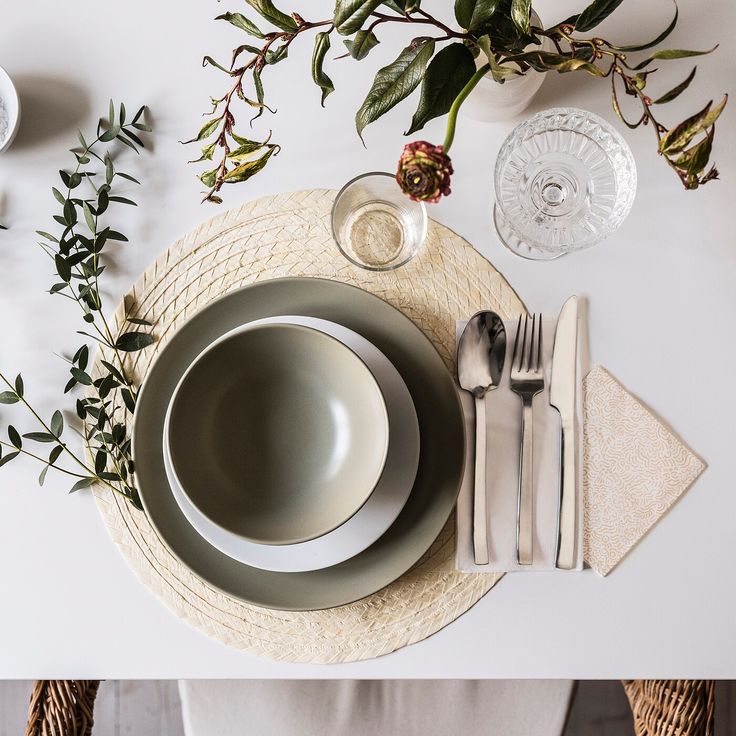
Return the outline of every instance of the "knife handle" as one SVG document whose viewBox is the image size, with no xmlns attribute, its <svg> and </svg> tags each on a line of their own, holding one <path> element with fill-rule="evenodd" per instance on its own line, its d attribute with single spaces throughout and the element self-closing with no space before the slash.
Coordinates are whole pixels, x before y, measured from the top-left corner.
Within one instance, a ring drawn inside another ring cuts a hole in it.
<svg viewBox="0 0 736 736">
<path fill-rule="evenodd" d="M 486 413 L 485 396 L 480 397 L 475 396 L 475 428 L 476 434 L 475 453 L 473 512 L 473 539 L 474 561 L 476 565 L 486 565 L 490 562 L 488 546 L 487 511 L 486 456 Z"/>
<path fill-rule="evenodd" d="M 576 489 L 576 477 L 577 473 L 576 460 L 575 435 L 574 426 L 561 426 L 560 455 L 560 485 L 558 531 L 555 568 L 569 570 L 575 568 L 575 549 L 577 518 Z"/>
</svg>

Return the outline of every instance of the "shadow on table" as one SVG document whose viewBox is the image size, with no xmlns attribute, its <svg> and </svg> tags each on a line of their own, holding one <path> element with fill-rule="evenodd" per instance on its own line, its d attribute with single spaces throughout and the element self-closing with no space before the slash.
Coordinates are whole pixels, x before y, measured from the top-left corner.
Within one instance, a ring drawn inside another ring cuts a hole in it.
<svg viewBox="0 0 736 736">
<path fill-rule="evenodd" d="M 38 145 L 60 134 L 75 130 L 90 112 L 90 104 L 87 91 L 76 83 L 62 78 L 38 75 L 20 75 L 14 79 L 21 101 L 21 125 L 13 147 L 17 150 Z"/>
</svg>

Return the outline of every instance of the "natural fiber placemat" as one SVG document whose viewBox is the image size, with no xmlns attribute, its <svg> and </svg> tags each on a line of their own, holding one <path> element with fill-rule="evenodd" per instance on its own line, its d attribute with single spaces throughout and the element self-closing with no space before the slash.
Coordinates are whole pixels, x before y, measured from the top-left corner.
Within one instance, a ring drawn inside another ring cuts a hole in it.
<svg viewBox="0 0 736 736">
<path fill-rule="evenodd" d="M 122 321 L 125 311 L 151 321 L 157 341 L 153 346 L 130 356 L 132 375 L 141 382 L 152 360 L 182 324 L 208 302 L 232 290 L 257 281 L 286 276 L 324 277 L 353 284 L 377 295 L 409 315 L 435 345 L 450 369 L 454 369 L 455 322 L 482 308 L 491 308 L 507 319 L 524 308 L 520 300 L 500 274 L 462 238 L 439 224 L 431 223 L 427 244 L 417 258 L 395 272 L 375 273 L 356 268 L 339 253 L 330 235 L 329 220 L 334 191 L 310 190 L 262 198 L 216 216 L 174 244 L 155 261 L 132 288 L 115 315 Z M 452 519 L 419 564 L 394 583 L 355 604 L 323 611 L 291 612 L 262 609 L 231 598 L 205 584 L 171 554 L 143 514 L 105 489 L 95 489 L 96 502 L 110 534 L 142 582 L 175 613 L 210 636 L 236 648 L 280 661 L 334 663 L 360 660 L 380 656 L 430 636 L 470 608 L 501 578 L 497 575 L 457 573 L 454 566 L 454 526 Z"/>
</svg>

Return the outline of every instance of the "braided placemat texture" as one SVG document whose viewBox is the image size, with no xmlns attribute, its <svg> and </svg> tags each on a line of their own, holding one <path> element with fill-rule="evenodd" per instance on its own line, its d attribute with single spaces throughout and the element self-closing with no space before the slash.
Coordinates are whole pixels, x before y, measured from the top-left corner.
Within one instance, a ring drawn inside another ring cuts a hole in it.
<svg viewBox="0 0 736 736">
<path fill-rule="evenodd" d="M 493 266 L 456 233 L 432 222 L 426 246 L 412 262 L 392 273 L 370 272 L 353 266 L 337 250 L 328 227 L 334 191 L 312 190 L 272 196 L 250 202 L 212 218 L 175 243 L 156 260 L 129 291 L 115 316 L 119 327 L 126 313 L 152 322 L 156 344 L 129 357 L 131 373 L 137 383 L 143 380 L 153 359 L 181 325 L 208 302 L 232 290 L 258 281 L 289 276 L 322 277 L 353 284 L 377 295 L 408 315 L 434 344 L 450 369 L 454 371 L 455 323 L 482 308 L 493 309 L 506 319 L 525 309 L 519 298 Z M 176 614 L 209 635 L 235 648 L 280 661 L 334 663 L 377 657 L 430 636 L 473 606 L 502 576 L 459 574 L 454 567 L 454 524 L 452 519 L 419 563 L 393 584 L 355 604 L 323 611 L 295 612 L 268 610 L 245 604 L 210 587 L 186 568 L 168 551 L 145 516 L 116 495 L 96 488 L 97 504 L 109 532 L 140 579 Z"/>
</svg>

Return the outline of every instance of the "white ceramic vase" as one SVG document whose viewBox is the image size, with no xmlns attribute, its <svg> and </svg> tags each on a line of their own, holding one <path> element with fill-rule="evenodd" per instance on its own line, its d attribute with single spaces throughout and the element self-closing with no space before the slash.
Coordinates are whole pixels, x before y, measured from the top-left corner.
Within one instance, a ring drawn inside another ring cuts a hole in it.
<svg viewBox="0 0 736 736">
<path fill-rule="evenodd" d="M 478 83 L 460 109 L 461 115 L 480 122 L 494 122 L 513 118 L 527 108 L 543 83 L 546 74 L 529 70 L 525 75 L 510 78 L 502 84 L 495 81 L 489 73 Z M 544 37 L 541 49 L 547 51 L 555 50 L 550 40 Z M 541 26 L 541 21 L 534 11 L 532 17 L 532 25 Z M 476 61 L 478 68 L 485 63 L 485 56 L 481 54 Z M 540 49 L 537 45 L 530 45 L 527 50 Z"/>
</svg>

